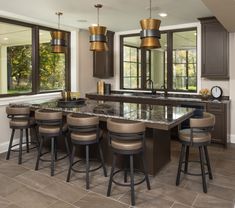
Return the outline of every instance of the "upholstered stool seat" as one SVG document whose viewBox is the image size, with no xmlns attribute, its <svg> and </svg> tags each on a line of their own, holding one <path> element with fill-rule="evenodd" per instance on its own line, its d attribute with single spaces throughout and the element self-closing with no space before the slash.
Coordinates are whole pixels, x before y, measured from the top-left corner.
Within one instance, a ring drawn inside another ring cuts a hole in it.
<svg viewBox="0 0 235 208">
<path fill-rule="evenodd" d="M 107 119 L 107 125 L 108 133 L 113 154 L 113 162 L 111 170 L 110 178 L 108 187 L 107 196 L 110 196 L 111 192 L 112 182 L 113 182 L 117 185 L 125 186 L 129 186 L 131 189 L 131 203 L 133 207 L 135 204 L 135 197 L 134 186 L 146 181 L 148 190 L 150 188 L 150 184 L 148 176 L 144 152 L 145 150 L 145 124 L 142 122 L 138 122 L 126 120 L 112 119 Z M 124 155 L 126 158 L 128 155 L 130 162 L 130 166 L 124 169 L 124 182 L 126 183 L 121 183 L 114 180 L 114 175 L 120 172 L 121 170 L 114 171 L 115 169 L 116 159 L 117 155 Z M 134 183 L 134 171 L 133 156 L 137 154 L 141 154 L 143 162 L 144 172 L 144 179 L 138 182 Z M 130 183 L 127 183 L 127 171 L 131 172 L 130 173 Z"/>
<path fill-rule="evenodd" d="M 70 155 L 70 152 L 68 143 L 66 135 L 67 131 L 67 124 L 63 122 L 62 112 L 53 111 L 47 110 L 39 109 L 35 111 L 35 118 L 36 122 L 38 125 L 38 129 L 40 140 L 40 146 L 38 152 L 37 160 L 35 168 L 35 170 L 38 170 L 40 160 L 44 161 L 51 162 L 51 176 L 53 176 L 54 175 L 55 163 L 57 161 L 65 158 Z M 57 158 L 57 141 L 60 137 L 64 137 L 66 149 L 68 154 L 60 158 Z M 47 139 L 51 140 L 51 160 L 40 159 L 45 153 L 42 153 L 43 146 L 44 140 L 49 140 Z"/>
<path fill-rule="evenodd" d="M 29 141 L 28 129 L 34 130 L 35 136 L 36 141 L 34 142 L 38 143 L 37 138 L 37 134 L 36 134 L 34 118 L 30 116 L 30 108 L 26 106 L 18 106 L 16 105 L 12 106 L 13 105 L 6 107 L 6 109 L 7 117 L 11 119 L 9 122 L 9 125 L 12 130 L 11 138 L 10 139 L 9 146 L 6 159 L 8 160 L 10 157 L 10 152 L 13 151 L 19 151 L 18 164 L 22 164 L 22 151 L 24 151 L 22 147 L 23 144 L 26 144 L 26 150 L 28 153 L 30 149 L 35 148 L 35 146 L 30 148 L 29 149 L 29 144 L 34 143 L 31 141 Z M 15 132 L 16 129 L 20 130 L 20 136 L 19 143 L 13 145 L 13 140 Z M 23 130 L 25 130 L 26 136 L 26 142 L 23 142 Z M 11 149 L 16 146 L 19 146 L 19 149 Z"/>
<path fill-rule="evenodd" d="M 107 177 L 106 169 L 104 164 L 103 153 L 100 144 L 100 139 L 102 136 L 102 132 L 99 128 L 99 118 L 94 116 L 82 115 L 72 114 L 68 114 L 67 117 L 67 122 L 73 147 L 70 164 L 67 177 L 67 182 L 69 182 L 71 173 L 72 170 L 76 172 L 82 173 L 86 173 L 86 189 L 89 189 L 89 173 L 92 171 L 98 170 L 99 168 L 103 167 L 104 176 Z M 76 145 L 84 145 L 86 149 L 86 170 L 84 171 L 79 171 L 73 168 L 74 165 L 81 161 L 81 160 L 74 161 L 75 154 L 76 150 Z M 98 146 L 100 156 L 100 160 L 101 164 L 100 166 L 93 169 L 90 169 L 89 149 L 89 145 L 91 145 L 92 144 L 97 144 Z"/>
<path fill-rule="evenodd" d="M 210 132 L 206 132 L 199 130 L 195 130 L 193 136 L 192 140 L 193 143 L 210 142 L 211 140 L 211 134 Z M 192 129 L 184 129 L 179 131 L 179 137 L 181 141 L 190 142 L 191 142 L 190 138 L 191 130 Z"/>
<path fill-rule="evenodd" d="M 179 137 L 180 141 L 182 144 L 180 157 L 179 162 L 178 171 L 176 181 L 176 185 L 179 185 L 181 172 L 185 174 L 198 176 L 198 175 L 202 176 L 203 187 L 203 191 L 206 193 L 207 192 L 207 188 L 205 175 L 209 173 L 209 179 L 213 179 L 212 174 L 209 158 L 207 147 L 211 140 L 211 130 L 213 129 L 215 122 L 215 117 L 214 115 L 210 113 L 204 112 L 202 118 L 191 118 L 190 121 L 190 129 L 183 129 L 179 131 Z M 189 161 L 189 147 L 197 147 L 199 148 L 199 152 L 200 160 L 198 161 Z M 199 162 L 201 167 L 201 174 L 195 173 L 190 173 L 188 170 L 188 163 L 190 162 Z M 206 164 L 208 171 L 209 172 L 205 172 L 205 168 L 204 165 Z M 184 163 L 184 169 L 181 168 Z"/>
</svg>

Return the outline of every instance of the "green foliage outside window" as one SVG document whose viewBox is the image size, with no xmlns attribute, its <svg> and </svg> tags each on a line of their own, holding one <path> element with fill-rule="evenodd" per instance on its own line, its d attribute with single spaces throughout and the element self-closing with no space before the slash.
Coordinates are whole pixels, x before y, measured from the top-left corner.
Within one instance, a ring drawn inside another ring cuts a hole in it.
<svg viewBox="0 0 235 208">
<path fill-rule="evenodd" d="M 8 83 L 8 93 L 17 93 L 32 92 L 32 49 L 31 45 L 24 45 L 22 46 L 13 46 L 7 47 L 7 61 Z M 40 91 L 52 90 L 63 89 L 65 85 L 65 54 L 59 54 L 51 53 L 51 48 L 50 43 L 44 43 L 40 45 L 40 70 L 39 68 L 40 76 Z"/>
</svg>

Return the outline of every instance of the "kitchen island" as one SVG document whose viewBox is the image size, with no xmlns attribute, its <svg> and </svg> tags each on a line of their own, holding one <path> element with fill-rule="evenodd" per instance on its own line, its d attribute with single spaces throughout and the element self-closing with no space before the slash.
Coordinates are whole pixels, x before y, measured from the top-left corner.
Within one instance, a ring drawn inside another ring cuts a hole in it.
<svg viewBox="0 0 235 208">
<path fill-rule="evenodd" d="M 99 116 L 101 123 L 101 127 L 106 133 L 106 123 L 105 121 L 109 118 L 114 118 L 126 120 L 131 120 L 144 122 L 146 125 L 146 155 L 148 168 L 148 172 L 153 175 L 154 175 L 165 165 L 170 161 L 170 137 L 171 129 L 192 116 L 194 109 L 192 108 L 177 107 L 171 106 L 153 105 L 132 103 L 120 102 L 99 101 L 91 100 L 86 100 L 84 104 L 79 105 L 67 108 L 63 108 L 58 106 L 58 101 L 56 100 L 43 103 L 33 103 L 29 104 L 32 110 L 39 109 L 45 109 L 59 111 L 63 111 L 65 114 L 69 113 L 73 113 L 90 115 Z M 105 159 L 108 164 L 110 164 L 112 158 L 111 156 L 111 151 L 109 147 L 109 142 L 104 133 L 104 138 L 102 141 L 102 146 L 105 151 Z M 139 157 L 135 158 L 137 168 L 139 164 Z M 141 165 L 139 168 L 142 169 Z"/>
</svg>

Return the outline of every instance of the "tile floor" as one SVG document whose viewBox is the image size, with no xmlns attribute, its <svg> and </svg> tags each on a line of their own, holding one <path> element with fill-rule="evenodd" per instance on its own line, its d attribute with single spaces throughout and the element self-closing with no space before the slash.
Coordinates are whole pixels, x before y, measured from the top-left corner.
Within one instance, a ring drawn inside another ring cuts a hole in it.
<svg viewBox="0 0 235 208">
<path fill-rule="evenodd" d="M 36 154 L 36 150 L 33 150 L 29 153 L 23 153 L 23 165 L 17 165 L 17 154 L 13 153 L 9 161 L 5 161 L 5 154 L 0 154 L 0 208 L 101 208 L 130 208 L 130 193 L 129 188 L 113 185 L 111 197 L 106 197 L 108 178 L 103 177 L 102 169 L 91 173 L 91 183 L 89 192 L 85 188 L 85 176 L 82 174 L 73 174 L 69 183 L 65 182 L 68 165 L 68 160 L 64 160 L 57 163 L 56 168 L 56 176 L 50 177 L 50 168 L 49 164 L 41 163 L 39 171 L 34 171 Z M 209 152 L 213 171 L 214 179 L 208 181 L 208 193 L 204 194 L 202 190 L 201 177 L 183 176 L 179 187 L 175 187 L 175 183 L 180 145 L 174 141 L 172 143 L 172 161 L 154 177 L 150 177 L 151 187 L 151 191 L 147 190 L 145 183 L 136 187 L 136 207 L 157 208 L 235 208 L 235 145 L 230 145 L 227 149 L 217 146 L 209 146 Z M 190 158 L 197 158 L 197 149 L 191 151 Z M 198 165 L 192 164 L 189 168 L 194 171 L 200 170 Z M 107 171 L 110 172 L 110 167 Z"/>
</svg>

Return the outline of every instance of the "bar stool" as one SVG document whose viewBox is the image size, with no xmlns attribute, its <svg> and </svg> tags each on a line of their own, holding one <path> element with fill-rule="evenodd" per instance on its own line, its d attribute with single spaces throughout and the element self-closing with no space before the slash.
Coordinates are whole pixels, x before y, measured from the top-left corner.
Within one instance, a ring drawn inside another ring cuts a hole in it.
<svg viewBox="0 0 235 208">
<path fill-rule="evenodd" d="M 72 114 L 68 114 L 67 117 L 67 121 L 70 134 L 71 137 L 72 147 L 73 145 L 71 157 L 70 164 L 67 176 L 67 182 L 71 181 L 70 180 L 71 170 L 81 173 L 86 173 L 86 189 L 89 189 L 89 173 L 92 171 L 98 170 L 99 168 L 103 167 L 104 176 L 107 177 L 107 174 L 104 162 L 103 153 L 100 144 L 100 138 L 102 135 L 102 133 L 99 127 L 99 118 L 94 116 L 80 115 Z M 81 170 L 76 170 L 73 166 L 78 163 L 82 161 L 83 160 L 78 160 L 74 162 L 74 159 L 77 145 L 84 145 L 86 149 L 86 169 L 85 171 Z M 89 146 L 92 144 L 97 144 L 98 146 L 100 158 L 101 165 L 93 169 L 90 169 L 89 158 Z"/>
<path fill-rule="evenodd" d="M 203 117 L 201 118 L 191 118 L 190 121 L 190 128 L 188 129 L 184 129 L 179 131 L 179 137 L 180 141 L 182 144 L 180 156 L 178 169 L 176 181 L 176 185 L 178 186 L 180 182 L 180 176 L 182 171 L 185 174 L 197 176 L 202 176 L 203 188 L 204 193 L 208 193 L 207 192 L 206 178 L 205 175 L 209 174 L 209 179 L 213 179 L 208 153 L 207 146 L 211 141 L 211 132 L 213 129 L 215 122 L 215 117 L 212 113 L 203 112 Z M 190 145 L 192 147 L 198 147 L 199 149 L 199 154 L 200 160 L 198 161 L 190 161 L 188 160 L 189 156 L 189 149 Z M 201 173 L 192 173 L 188 172 L 188 163 L 191 162 L 199 162 L 201 167 Z M 205 172 L 205 165 L 207 166 L 208 172 Z M 181 168 L 184 163 L 184 169 Z"/>
<path fill-rule="evenodd" d="M 34 119 L 30 116 L 30 109 L 29 107 L 17 106 L 7 106 L 6 109 L 7 117 L 11 119 L 9 123 L 10 127 L 12 131 L 9 144 L 6 160 L 9 160 L 11 151 L 15 151 L 19 152 L 18 160 L 18 164 L 22 164 L 22 151 L 27 151 L 27 154 L 31 148 L 29 148 L 29 146 L 32 142 L 29 141 L 28 129 L 35 129 L 35 123 Z M 13 141 L 15 132 L 18 128 L 20 131 L 20 136 L 19 143 L 13 145 Z M 26 137 L 26 141 L 24 143 L 23 140 L 23 130 L 25 130 Z M 27 149 L 23 150 L 22 145 L 26 143 L 26 148 Z M 11 149 L 16 146 L 19 146 L 19 149 Z M 37 140 L 37 135 L 36 138 Z"/>
<path fill-rule="evenodd" d="M 41 160 L 47 162 L 51 162 L 51 176 L 54 176 L 55 162 L 63 159 L 69 156 L 70 152 L 68 143 L 66 135 L 67 129 L 67 125 L 63 123 L 62 114 L 62 112 L 58 112 L 50 110 L 39 109 L 35 111 L 35 118 L 36 122 L 38 125 L 38 130 L 40 142 L 37 159 L 36 163 L 35 170 L 38 170 L 39 166 L 39 161 Z M 62 136 L 65 138 L 66 151 L 67 149 L 67 155 L 64 156 L 60 158 L 57 158 L 57 150 L 56 146 L 58 137 L 59 137 Z M 42 156 L 49 152 L 42 153 L 43 146 L 44 140 L 51 140 L 51 160 L 46 160 L 41 158 L 41 155 Z"/>
<path fill-rule="evenodd" d="M 137 122 L 125 120 L 111 119 L 107 119 L 107 127 L 111 145 L 113 153 L 113 159 L 110 177 L 107 194 L 107 196 L 110 196 L 112 183 L 113 182 L 118 185 L 125 186 L 130 186 L 131 190 L 131 203 L 133 207 L 135 204 L 135 197 L 134 186 L 146 181 L 148 190 L 151 190 L 150 185 L 149 178 L 147 172 L 146 162 L 144 153 L 145 151 L 145 124 L 141 122 Z M 127 183 L 127 173 L 127 169 L 124 170 L 124 183 L 119 183 L 113 179 L 114 175 L 122 170 L 118 170 L 114 172 L 116 163 L 116 155 L 122 155 L 129 156 L 130 162 L 130 168 L 128 171 L 130 171 L 130 183 Z M 134 177 L 133 156 L 137 154 L 141 154 L 143 163 L 144 171 L 144 179 L 138 182 L 134 183 Z"/>
</svg>

